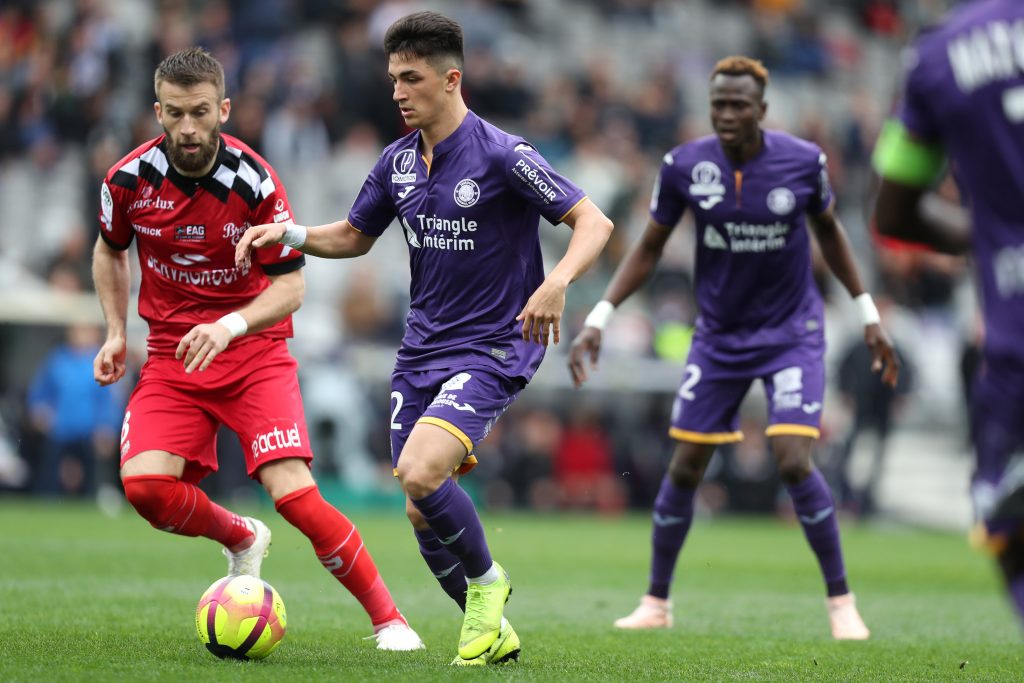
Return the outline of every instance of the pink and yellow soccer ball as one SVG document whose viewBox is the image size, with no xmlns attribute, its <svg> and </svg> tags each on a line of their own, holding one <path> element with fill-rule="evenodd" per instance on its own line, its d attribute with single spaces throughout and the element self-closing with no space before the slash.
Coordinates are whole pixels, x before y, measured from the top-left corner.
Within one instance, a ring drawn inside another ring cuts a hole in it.
<svg viewBox="0 0 1024 683">
<path fill-rule="evenodd" d="M 267 582 L 249 575 L 223 577 L 212 584 L 201 597 L 196 610 L 196 628 L 199 638 L 210 652 L 220 658 L 249 659 L 261 659 L 266 657 L 278 646 L 285 634 L 287 618 L 284 603 L 277 591 Z"/>
</svg>

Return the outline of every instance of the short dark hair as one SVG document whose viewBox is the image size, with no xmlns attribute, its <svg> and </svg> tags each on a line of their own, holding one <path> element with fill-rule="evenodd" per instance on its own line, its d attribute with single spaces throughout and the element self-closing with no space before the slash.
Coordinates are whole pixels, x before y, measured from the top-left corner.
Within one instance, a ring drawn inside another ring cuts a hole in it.
<svg viewBox="0 0 1024 683">
<path fill-rule="evenodd" d="M 463 35 L 461 26 L 455 21 L 436 12 L 430 11 L 423 11 L 408 15 L 398 20 L 389 27 L 384 38 L 384 51 L 387 56 L 396 55 L 407 58 L 423 58 L 436 68 L 447 60 L 454 61 L 456 67 L 461 70 L 464 64 Z"/>
<path fill-rule="evenodd" d="M 752 77 L 759 84 L 762 96 L 769 82 L 769 72 L 760 60 L 744 56 L 728 56 L 716 63 L 711 75 L 711 79 L 720 74 L 732 76 L 740 76 L 747 75 Z"/>
<path fill-rule="evenodd" d="M 161 61 L 154 74 L 154 88 L 159 99 L 159 85 L 164 81 L 177 85 L 185 87 L 193 86 L 202 83 L 210 83 L 215 86 L 220 99 L 224 98 L 225 88 L 224 84 L 225 80 L 223 68 L 219 61 L 203 48 L 199 47 L 191 47 L 177 52 L 167 57 Z"/>
</svg>

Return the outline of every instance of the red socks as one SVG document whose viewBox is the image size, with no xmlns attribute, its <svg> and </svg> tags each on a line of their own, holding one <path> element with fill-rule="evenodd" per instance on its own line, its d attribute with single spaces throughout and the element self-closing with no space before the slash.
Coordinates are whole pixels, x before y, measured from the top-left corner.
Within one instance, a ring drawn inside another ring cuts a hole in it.
<svg viewBox="0 0 1024 683">
<path fill-rule="evenodd" d="M 219 542 L 227 547 L 233 547 L 254 533 L 241 517 L 215 504 L 195 485 L 183 482 L 170 475 L 127 476 L 123 482 L 126 497 L 140 515 L 158 529 L 172 533 L 191 537 L 202 536 Z"/>
<path fill-rule="evenodd" d="M 310 486 L 285 495 L 276 502 L 275 507 L 284 518 L 309 538 L 321 564 L 357 598 L 369 615 L 376 630 L 393 623 L 406 623 L 394 602 L 356 528 L 346 516 L 324 500 L 316 486 Z"/>
</svg>

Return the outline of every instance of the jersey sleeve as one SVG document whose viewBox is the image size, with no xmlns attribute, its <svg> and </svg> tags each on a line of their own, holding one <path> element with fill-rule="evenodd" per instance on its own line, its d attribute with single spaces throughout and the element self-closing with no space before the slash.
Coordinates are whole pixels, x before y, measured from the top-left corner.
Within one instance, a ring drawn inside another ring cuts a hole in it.
<svg viewBox="0 0 1024 683">
<path fill-rule="evenodd" d="M 271 223 L 293 223 L 293 215 L 285 188 L 274 170 L 268 166 L 261 166 L 266 173 L 259 186 L 259 201 L 251 212 L 250 224 L 255 225 Z M 285 245 L 280 244 L 269 248 L 255 250 L 257 262 L 267 275 L 279 275 L 297 270 L 305 265 L 304 254 Z"/>
<path fill-rule="evenodd" d="M 119 251 L 128 249 L 134 237 L 134 229 L 127 217 L 126 209 L 132 197 L 132 191 L 114 181 L 115 170 L 112 170 L 102 184 L 100 190 L 101 195 L 99 217 L 101 224 L 100 234 L 103 240 L 112 248 Z"/>
<path fill-rule="evenodd" d="M 902 98 L 896 115 L 907 130 L 925 142 L 933 143 L 940 142 L 941 134 L 934 107 L 942 101 L 928 92 L 928 69 L 933 66 L 926 58 L 924 46 L 919 44 L 907 51 L 904 60 L 906 64 Z"/>
<path fill-rule="evenodd" d="M 813 215 L 821 214 L 828 209 L 832 201 L 833 196 L 829 179 L 828 170 L 827 155 L 819 149 L 816 162 L 813 167 L 812 189 L 807 208 L 807 212 Z"/>
<path fill-rule="evenodd" d="M 653 187 L 650 205 L 650 216 L 652 220 L 662 226 L 673 227 L 679 222 L 688 205 L 688 201 L 683 189 L 683 184 L 680 169 L 676 166 L 674 154 L 669 151 L 664 157 Z"/>
<path fill-rule="evenodd" d="M 389 153 L 386 149 L 365 180 L 349 212 L 347 220 L 352 227 L 369 236 L 380 236 L 396 217 L 396 211 L 393 200 L 389 193 L 386 174 Z"/>
<path fill-rule="evenodd" d="M 537 150 L 527 143 L 520 143 L 506 153 L 503 160 L 507 183 L 516 194 L 538 209 L 542 216 L 552 224 L 561 223 L 575 207 L 581 203 L 586 197 L 583 191 L 570 180 L 556 172 Z"/>
</svg>

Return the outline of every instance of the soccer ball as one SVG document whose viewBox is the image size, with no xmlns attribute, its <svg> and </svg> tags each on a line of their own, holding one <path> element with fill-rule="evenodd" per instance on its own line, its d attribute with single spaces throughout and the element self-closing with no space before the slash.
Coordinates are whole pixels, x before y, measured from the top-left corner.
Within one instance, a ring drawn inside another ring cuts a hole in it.
<svg viewBox="0 0 1024 683">
<path fill-rule="evenodd" d="M 286 613 L 284 603 L 275 589 L 267 582 L 249 575 L 227 576 L 214 582 L 201 597 L 196 610 L 196 627 L 199 638 L 210 652 L 220 658 L 251 659 L 261 659 L 269 655 L 278 645 L 284 636 L 286 628 Z"/>
</svg>

